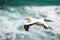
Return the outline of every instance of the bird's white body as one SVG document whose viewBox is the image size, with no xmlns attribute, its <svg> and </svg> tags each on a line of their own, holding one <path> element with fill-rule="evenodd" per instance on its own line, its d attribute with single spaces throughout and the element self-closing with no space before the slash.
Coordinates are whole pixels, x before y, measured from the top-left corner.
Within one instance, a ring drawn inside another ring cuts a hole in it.
<svg viewBox="0 0 60 40">
<path fill-rule="evenodd" d="M 44 20 L 45 19 L 37 19 L 31 18 L 31 20 L 27 20 L 30 22 L 26 23 L 26 25 L 34 23 L 37 23 L 34 25 L 42 26 L 43 24 L 46 25 L 47 28 L 48 26 Z"/>
</svg>

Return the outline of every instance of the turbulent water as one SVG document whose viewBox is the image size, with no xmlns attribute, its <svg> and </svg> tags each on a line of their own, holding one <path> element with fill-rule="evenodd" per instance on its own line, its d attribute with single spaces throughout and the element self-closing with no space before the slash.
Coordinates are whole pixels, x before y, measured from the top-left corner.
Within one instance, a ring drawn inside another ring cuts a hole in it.
<svg viewBox="0 0 60 40">
<path fill-rule="evenodd" d="M 0 40 L 60 40 L 60 6 L 20 6 L 14 7 L 8 6 L 4 6 L 4 9 L 0 9 Z M 24 25 L 27 21 L 23 19 L 29 16 L 33 16 L 32 17 L 37 19 L 44 18 L 50 19 L 54 21 L 55 22 L 49 22 L 47 23 L 50 28 L 51 26 L 53 30 L 47 29 L 45 30 L 43 27 L 34 25 L 30 27 L 29 31 L 27 33 L 24 29 Z"/>
</svg>

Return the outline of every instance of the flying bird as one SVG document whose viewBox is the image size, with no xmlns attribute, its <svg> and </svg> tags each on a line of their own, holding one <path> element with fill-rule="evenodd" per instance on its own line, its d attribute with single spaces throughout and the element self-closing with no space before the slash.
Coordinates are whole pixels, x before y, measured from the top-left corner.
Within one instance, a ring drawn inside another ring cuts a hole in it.
<svg viewBox="0 0 60 40">
<path fill-rule="evenodd" d="M 30 22 L 25 24 L 24 27 L 25 30 L 28 31 L 29 31 L 29 27 L 33 25 L 43 26 L 45 29 L 49 29 L 48 28 L 52 30 L 53 30 L 50 26 L 49 28 L 46 22 L 53 22 L 53 21 L 45 19 L 35 19 L 29 16 L 29 18 L 28 16 L 25 20 L 31 21 Z"/>
</svg>

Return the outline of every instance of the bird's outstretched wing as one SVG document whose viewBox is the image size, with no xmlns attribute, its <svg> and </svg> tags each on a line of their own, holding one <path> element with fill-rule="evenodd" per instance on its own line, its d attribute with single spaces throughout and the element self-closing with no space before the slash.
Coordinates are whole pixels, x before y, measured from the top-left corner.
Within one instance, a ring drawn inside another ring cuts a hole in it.
<svg viewBox="0 0 60 40">
<path fill-rule="evenodd" d="M 44 21 L 50 22 L 54 22 L 53 21 L 48 19 L 44 19 Z"/>
<path fill-rule="evenodd" d="M 37 23 L 30 23 L 32 24 L 28 24 L 24 25 L 24 28 L 27 32 L 29 29 L 29 27 Z"/>
<path fill-rule="evenodd" d="M 24 25 L 24 28 L 27 32 L 29 28 L 29 25 Z"/>
</svg>

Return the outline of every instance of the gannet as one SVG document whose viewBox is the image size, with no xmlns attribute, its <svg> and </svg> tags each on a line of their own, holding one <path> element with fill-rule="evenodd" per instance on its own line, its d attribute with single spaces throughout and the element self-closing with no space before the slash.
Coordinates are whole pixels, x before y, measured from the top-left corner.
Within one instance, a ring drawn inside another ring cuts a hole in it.
<svg viewBox="0 0 60 40">
<path fill-rule="evenodd" d="M 42 26 L 46 29 L 50 28 L 51 29 L 53 28 L 49 27 L 48 26 L 46 23 L 47 22 L 53 22 L 53 21 L 45 19 L 35 19 L 29 16 L 29 18 L 28 16 L 25 20 L 31 21 L 30 22 L 25 24 L 24 27 L 25 30 L 28 31 L 30 26 L 35 25 Z"/>
</svg>

